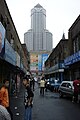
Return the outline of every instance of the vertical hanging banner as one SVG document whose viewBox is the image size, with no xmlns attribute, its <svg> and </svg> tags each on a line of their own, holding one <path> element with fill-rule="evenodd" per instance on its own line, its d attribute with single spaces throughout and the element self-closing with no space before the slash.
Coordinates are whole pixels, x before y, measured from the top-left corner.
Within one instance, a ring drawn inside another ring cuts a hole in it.
<svg viewBox="0 0 80 120">
<path fill-rule="evenodd" d="M 44 64 L 48 57 L 48 54 L 42 54 L 42 69 L 44 72 L 44 66 L 45 68 Z"/>
<path fill-rule="evenodd" d="M 4 45 L 5 33 L 5 29 L 1 22 L 0 23 L 0 57 L 3 57 L 5 49 L 4 51 Z"/>
<path fill-rule="evenodd" d="M 42 55 L 40 53 L 38 56 L 38 71 L 42 71 Z"/>
</svg>

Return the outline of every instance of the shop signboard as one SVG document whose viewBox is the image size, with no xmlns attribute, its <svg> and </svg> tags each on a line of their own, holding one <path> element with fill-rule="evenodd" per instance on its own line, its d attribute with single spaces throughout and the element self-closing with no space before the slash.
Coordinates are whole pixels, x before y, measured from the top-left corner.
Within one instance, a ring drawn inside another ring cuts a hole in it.
<svg viewBox="0 0 80 120">
<path fill-rule="evenodd" d="M 37 71 L 38 70 L 37 67 L 33 66 L 30 66 L 30 70 L 33 71 Z"/>
<path fill-rule="evenodd" d="M 70 65 L 76 62 L 80 61 L 80 51 L 78 51 L 78 52 L 68 57 L 64 60 L 64 64 L 65 66 Z"/>
<path fill-rule="evenodd" d="M 34 53 L 30 55 L 30 64 L 31 62 L 30 66 L 30 70 L 33 71 L 38 71 L 38 55 Z"/>
<path fill-rule="evenodd" d="M 0 56 L 3 57 L 4 53 L 4 45 L 5 33 L 5 29 L 1 22 L 0 23 Z"/>
<path fill-rule="evenodd" d="M 5 57 L 4 55 L 5 60 L 13 65 L 16 65 L 16 54 L 14 50 L 11 46 L 7 39 L 5 41 Z"/>
</svg>

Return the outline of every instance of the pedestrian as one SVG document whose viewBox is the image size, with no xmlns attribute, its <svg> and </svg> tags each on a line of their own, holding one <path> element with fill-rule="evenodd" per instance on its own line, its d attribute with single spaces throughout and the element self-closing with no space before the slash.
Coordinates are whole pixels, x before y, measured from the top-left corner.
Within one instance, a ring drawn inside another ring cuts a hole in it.
<svg viewBox="0 0 80 120">
<path fill-rule="evenodd" d="M 7 110 L 4 106 L 0 105 L 0 120 L 11 120 L 11 119 L 10 115 Z"/>
<path fill-rule="evenodd" d="M 78 96 L 79 92 L 80 80 L 78 77 L 76 81 L 75 79 L 73 82 L 74 89 L 74 93 L 73 97 L 72 102 L 78 102 Z"/>
<path fill-rule="evenodd" d="M 35 84 L 35 80 L 33 76 L 32 80 L 33 92 L 34 90 Z"/>
<path fill-rule="evenodd" d="M 47 80 L 45 80 L 45 92 L 47 92 Z"/>
<path fill-rule="evenodd" d="M 10 114 L 11 118 L 11 120 L 13 119 L 13 117 L 12 113 L 10 109 L 9 102 L 9 94 L 8 90 L 9 86 L 9 82 L 6 78 L 3 82 L 3 84 L 0 90 L 1 97 L 0 100 L 0 105 L 4 106 Z"/>
<path fill-rule="evenodd" d="M 45 78 L 43 76 L 40 82 L 40 94 L 43 95 L 44 95 L 45 83 Z"/>
<path fill-rule="evenodd" d="M 34 95 L 30 87 L 30 83 L 28 78 L 26 77 L 24 77 L 23 80 L 23 84 L 25 87 L 24 100 L 25 109 L 25 113 L 24 120 L 32 120 L 32 113 L 33 99 Z"/>
<path fill-rule="evenodd" d="M 32 79 L 33 78 L 29 77 L 30 87 L 32 90 L 33 81 L 32 83 Z"/>
</svg>

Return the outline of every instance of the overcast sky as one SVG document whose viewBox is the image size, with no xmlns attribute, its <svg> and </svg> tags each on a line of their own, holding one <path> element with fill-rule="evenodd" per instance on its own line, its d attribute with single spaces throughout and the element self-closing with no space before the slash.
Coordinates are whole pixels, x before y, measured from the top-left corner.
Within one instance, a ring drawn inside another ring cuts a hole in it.
<svg viewBox="0 0 80 120">
<path fill-rule="evenodd" d="M 34 8 L 35 5 L 39 3 L 45 9 L 46 9 L 46 29 L 48 29 L 51 33 L 52 31 L 53 37 L 53 47 L 55 47 L 58 43 L 62 37 L 63 32 L 65 33 L 65 37 L 68 38 L 68 30 L 73 23 L 79 15 L 80 13 L 80 0 L 6 0 L 7 4 L 9 9 L 14 23 L 18 33 L 20 39 L 23 44 L 24 40 L 24 33 L 28 31 L 31 27 L 31 9 Z"/>
</svg>

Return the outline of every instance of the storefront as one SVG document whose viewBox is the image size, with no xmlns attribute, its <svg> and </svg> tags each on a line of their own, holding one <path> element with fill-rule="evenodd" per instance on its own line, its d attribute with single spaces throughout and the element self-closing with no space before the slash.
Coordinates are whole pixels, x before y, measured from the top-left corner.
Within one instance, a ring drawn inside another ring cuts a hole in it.
<svg viewBox="0 0 80 120">
<path fill-rule="evenodd" d="M 49 68 L 50 69 L 45 70 L 44 74 L 45 72 L 45 77 L 48 78 L 53 78 L 60 81 L 60 82 L 63 81 L 64 77 L 64 73 L 63 75 L 64 71 L 64 63 L 59 63 L 54 66 Z"/>
<path fill-rule="evenodd" d="M 65 70 L 64 74 L 65 78 L 65 79 L 69 80 L 73 80 L 78 78 L 79 76 L 80 78 L 80 51 L 79 51 L 74 54 L 68 57 L 64 60 Z"/>
</svg>

